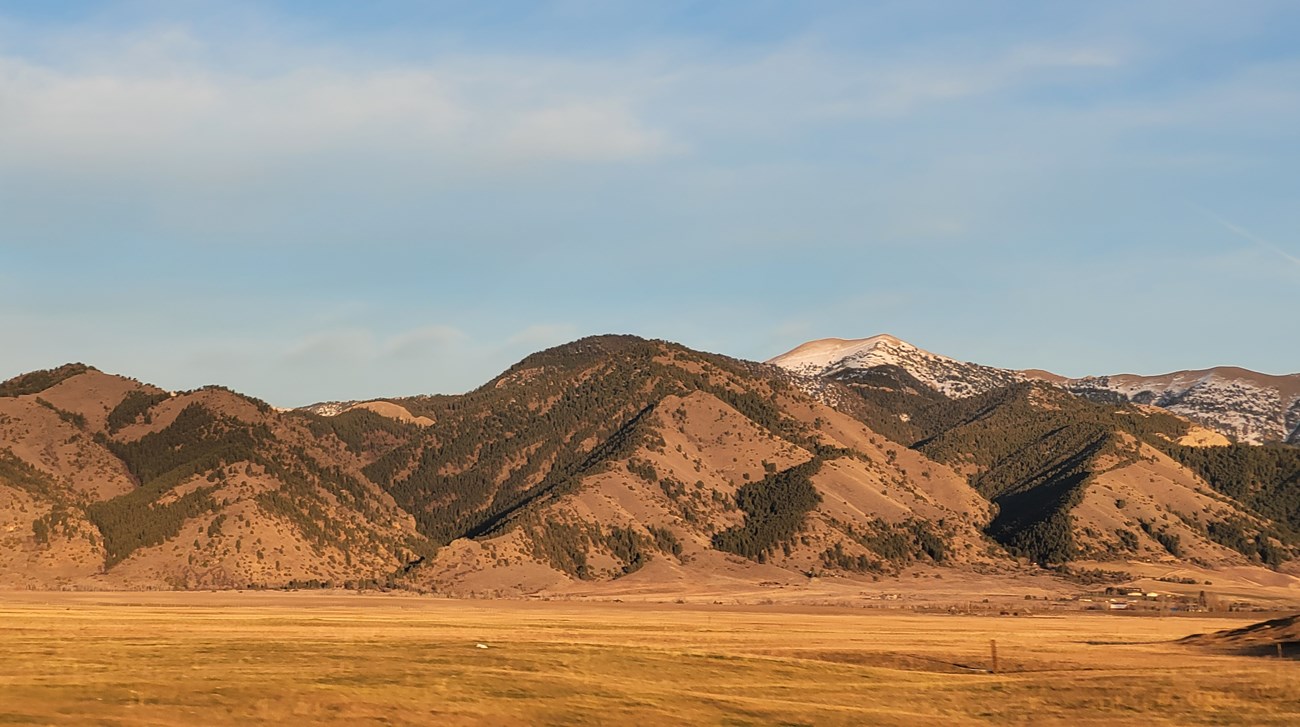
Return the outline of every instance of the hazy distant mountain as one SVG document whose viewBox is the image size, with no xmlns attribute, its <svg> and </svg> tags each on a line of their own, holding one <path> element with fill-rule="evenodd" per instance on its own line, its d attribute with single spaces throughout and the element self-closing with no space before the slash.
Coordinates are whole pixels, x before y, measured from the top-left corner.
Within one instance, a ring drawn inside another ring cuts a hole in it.
<svg viewBox="0 0 1300 727">
<path fill-rule="evenodd" d="M 1090 398 L 1159 406 L 1202 424 L 1237 441 L 1254 444 L 1269 442 L 1300 442 L 1300 374 L 1273 376 L 1233 367 L 1178 372 L 1157 376 L 1116 375 L 1071 379 L 1040 370 L 1015 371 L 962 362 L 924 350 L 888 335 L 855 340 L 825 339 L 809 342 L 770 360 L 774 364 L 816 380 L 859 381 L 898 366 L 918 382 L 949 397 L 964 398 L 984 393 L 1009 384 L 1030 380 L 1046 381 Z"/>
</svg>

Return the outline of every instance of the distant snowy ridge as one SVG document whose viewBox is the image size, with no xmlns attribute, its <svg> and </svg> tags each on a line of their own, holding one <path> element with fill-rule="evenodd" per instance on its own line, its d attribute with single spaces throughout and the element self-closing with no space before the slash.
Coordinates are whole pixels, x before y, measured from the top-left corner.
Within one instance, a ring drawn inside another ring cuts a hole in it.
<svg viewBox="0 0 1300 727">
<path fill-rule="evenodd" d="M 926 351 L 887 334 L 861 339 L 822 339 L 809 342 L 767 361 L 797 374 L 811 393 L 825 395 L 819 383 L 849 372 L 895 365 L 925 385 L 952 398 L 966 398 L 1019 382 L 1034 380 L 1043 381 L 1092 399 L 1111 399 L 1161 407 L 1245 443 L 1287 442 L 1300 444 L 1300 374 L 1273 376 L 1233 367 L 1177 372 L 1160 376 L 1113 375 L 1070 379 L 1038 370 L 1015 371 L 960 361 Z"/>
<path fill-rule="evenodd" d="M 336 416 L 354 407 L 359 402 L 355 401 L 333 401 L 329 402 L 323 402 L 301 407 L 299 410 L 322 416 L 331 417 Z"/>
<path fill-rule="evenodd" d="M 1233 367 L 1224 367 L 1207 370 L 1185 371 L 1158 376 L 1113 375 L 1070 380 L 1064 385 L 1072 392 L 1094 398 L 1107 391 L 1133 403 L 1154 405 L 1188 418 L 1243 442 L 1254 444 L 1278 441 L 1300 443 L 1300 375 L 1271 376 Z"/>
</svg>

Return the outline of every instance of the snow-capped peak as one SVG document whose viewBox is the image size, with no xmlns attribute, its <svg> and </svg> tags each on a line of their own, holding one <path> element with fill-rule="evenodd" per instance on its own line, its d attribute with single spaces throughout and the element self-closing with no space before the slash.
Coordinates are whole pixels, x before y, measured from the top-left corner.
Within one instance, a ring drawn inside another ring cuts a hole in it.
<svg viewBox="0 0 1300 727">
<path fill-rule="evenodd" d="M 886 333 L 862 339 L 849 339 L 829 338 L 811 341 L 772 359 L 767 362 L 802 374 L 813 375 L 825 375 L 847 368 L 868 368 L 881 365 L 898 365 L 902 357 L 918 354 L 936 358 L 945 358 L 926 352 Z"/>
<path fill-rule="evenodd" d="M 884 366 L 895 366 L 903 369 L 922 383 L 951 397 L 961 398 L 975 395 L 1025 379 L 1017 373 L 959 361 L 924 350 L 890 335 L 883 334 L 868 338 L 851 340 L 831 338 L 809 342 L 767 361 L 800 375 L 820 378 L 831 377 L 841 373 Z"/>
</svg>

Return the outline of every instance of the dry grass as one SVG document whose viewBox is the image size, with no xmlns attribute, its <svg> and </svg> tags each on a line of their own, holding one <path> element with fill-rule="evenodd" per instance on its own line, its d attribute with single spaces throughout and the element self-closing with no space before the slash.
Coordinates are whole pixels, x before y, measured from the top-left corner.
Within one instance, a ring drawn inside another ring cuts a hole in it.
<svg viewBox="0 0 1300 727">
<path fill-rule="evenodd" d="M 0 723 L 164 725 L 276 723 L 421 724 L 1015 724 L 1295 724 L 1300 718 L 1300 663 L 1208 654 L 1166 642 L 1190 633 L 1242 625 L 1244 620 L 1131 618 L 1102 615 L 1037 618 L 945 616 L 803 608 L 451 601 L 396 597 L 357 597 L 305 594 L 9 594 L 0 595 Z M 986 674 L 989 640 L 996 638 L 1005 674 Z"/>
</svg>

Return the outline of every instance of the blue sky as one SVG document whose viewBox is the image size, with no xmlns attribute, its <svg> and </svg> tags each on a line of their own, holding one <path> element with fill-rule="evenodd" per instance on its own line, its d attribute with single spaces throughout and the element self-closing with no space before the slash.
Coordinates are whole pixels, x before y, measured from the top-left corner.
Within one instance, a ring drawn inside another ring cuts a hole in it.
<svg viewBox="0 0 1300 727">
<path fill-rule="evenodd" d="M 760 361 L 813 338 L 891 333 L 936 352 L 999 366 L 1047 368 L 1065 374 L 1148 373 L 1232 363 L 1272 373 L 1300 372 L 1300 6 L 1293 2 L 549 2 L 10 2 L 0 5 L 0 378 L 77 359 L 176 389 L 219 382 L 285 406 L 325 399 L 469 390 L 531 351 L 597 332 L 630 332 Z"/>
</svg>

